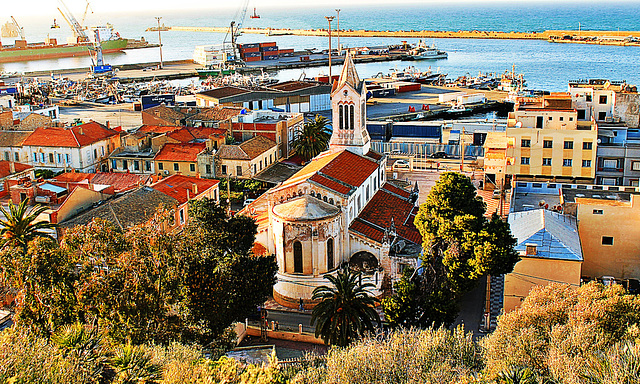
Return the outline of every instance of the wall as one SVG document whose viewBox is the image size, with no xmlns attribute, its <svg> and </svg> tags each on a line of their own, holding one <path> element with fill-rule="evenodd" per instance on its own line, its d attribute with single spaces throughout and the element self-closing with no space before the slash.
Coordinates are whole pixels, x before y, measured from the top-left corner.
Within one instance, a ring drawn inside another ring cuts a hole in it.
<svg viewBox="0 0 640 384">
<path fill-rule="evenodd" d="M 619 278 L 633 278 L 640 279 L 640 222 L 640 199 L 635 195 L 631 195 L 631 202 L 610 201 L 598 199 L 576 198 L 577 207 L 578 228 L 583 250 L 584 261 L 582 274 L 589 277 L 612 276 Z M 602 236 L 613 236 L 613 245 L 602 245 Z M 594 214 L 594 210 L 601 210 L 603 214 Z"/>
<path fill-rule="evenodd" d="M 614 116 L 619 118 L 627 124 L 631 128 L 638 128 L 640 125 L 640 94 L 617 93 L 616 96 L 616 103 L 614 109 Z"/>
<path fill-rule="evenodd" d="M 526 257 L 522 257 L 522 259 L 516 264 L 512 273 L 505 275 L 504 288 L 504 302 L 503 309 L 505 313 L 511 311 L 520 306 L 521 303 L 535 285 L 540 285 L 545 286 L 553 282 L 560 282 L 572 285 L 577 288 L 580 284 L 581 268 L 581 262 Z"/>
<path fill-rule="evenodd" d="M 157 160 L 153 162 L 156 173 L 163 176 L 167 176 L 179 173 L 186 176 L 191 176 L 198 177 L 198 165 L 197 161 L 190 162 L 180 161 L 157 161 Z M 174 164 L 178 164 L 178 172 L 174 168 Z M 194 171 L 191 170 L 191 165 L 194 165 Z"/>
<path fill-rule="evenodd" d="M 106 198 L 103 194 L 95 191 L 80 187 L 76 187 L 69 195 L 58 209 L 56 213 L 56 222 L 59 223 L 75 215 L 88 208 L 93 204 Z"/>
</svg>

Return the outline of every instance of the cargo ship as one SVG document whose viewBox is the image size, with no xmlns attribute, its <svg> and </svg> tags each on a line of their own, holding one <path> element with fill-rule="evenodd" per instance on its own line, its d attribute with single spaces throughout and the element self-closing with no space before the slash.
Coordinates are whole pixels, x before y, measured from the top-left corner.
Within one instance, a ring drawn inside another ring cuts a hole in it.
<svg viewBox="0 0 640 384">
<path fill-rule="evenodd" d="M 45 42 L 28 44 L 25 40 L 16 40 L 15 45 L 10 45 L 0 46 L 0 63 L 4 63 L 25 61 L 71 57 L 88 56 L 92 54 L 93 43 L 58 44 L 56 39 L 47 39 Z M 120 38 L 101 42 L 102 52 L 105 53 L 119 52 L 125 49 L 129 40 Z"/>
</svg>

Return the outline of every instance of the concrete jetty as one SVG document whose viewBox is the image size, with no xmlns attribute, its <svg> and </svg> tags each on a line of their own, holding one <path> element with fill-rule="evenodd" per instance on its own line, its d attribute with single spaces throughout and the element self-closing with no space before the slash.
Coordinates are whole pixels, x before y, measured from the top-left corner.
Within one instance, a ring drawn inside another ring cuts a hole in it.
<svg viewBox="0 0 640 384">
<path fill-rule="evenodd" d="M 624 39 L 631 38 L 635 39 L 640 38 L 640 31 L 601 31 L 579 30 L 546 30 L 542 32 L 518 32 L 484 31 L 475 30 L 471 31 L 462 30 L 456 31 L 434 31 L 424 30 L 394 31 L 388 30 L 384 31 L 364 30 L 339 30 L 340 37 L 372 37 L 421 38 L 425 39 L 432 38 L 488 39 L 511 39 L 534 40 L 544 40 L 552 42 L 558 42 L 592 44 L 626 46 L 640 46 L 640 42 L 632 41 L 625 41 Z M 292 35 L 301 36 L 328 36 L 328 29 L 291 29 L 269 28 L 242 28 L 241 32 L 247 34 L 261 34 L 272 36 Z M 174 26 L 170 27 L 161 27 L 163 31 L 177 31 L 223 33 L 228 32 L 228 27 L 203 27 Z M 147 28 L 147 31 L 157 31 L 157 27 Z M 336 35 L 339 31 L 333 30 L 332 34 Z"/>
</svg>

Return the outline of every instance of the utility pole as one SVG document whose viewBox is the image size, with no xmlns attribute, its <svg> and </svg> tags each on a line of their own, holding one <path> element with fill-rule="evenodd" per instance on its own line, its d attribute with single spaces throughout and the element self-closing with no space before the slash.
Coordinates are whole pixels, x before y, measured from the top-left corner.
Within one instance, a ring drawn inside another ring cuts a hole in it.
<svg viewBox="0 0 640 384">
<path fill-rule="evenodd" d="M 464 125 L 461 130 L 460 138 L 461 154 L 460 153 L 461 159 L 460 172 L 463 173 L 464 171 L 464 134 L 465 130 Z"/>
<path fill-rule="evenodd" d="M 161 33 L 160 20 L 163 18 L 161 17 L 155 17 L 156 21 L 157 19 L 158 28 L 159 44 L 160 60 L 160 64 L 159 69 L 163 69 L 163 65 L 162 48 Z"/>
<path fill-rule="evenodd" d="M 338 48 L 338 52 L 340 56 L 341 54 L 340 35 L 340 27 L 339 20 L 340 22 L 339 14 L 341 10 L 342 9 L 336 9 L 337 15 L 337 32 Z"/>
<path fill-rule="evenodd" d="M 331 23 L 334 19 L 336 17 L 332 16 L 328 16 L 324 17 L 328 20 L 329 26 L 328 34 L 329 36 L 329 61 L 328 66 L 329 64 L 329 83 L 331 86 L 332 82 L 332 68 L 331 70 L 332 64 L 332 57 L 331 30 Z"/>
<path fill-rule="evenodd" d="M 231 202 L 230 195 L 231 190 L 230 187 L 230 174 L 228 169 L 227 180 L 227 214 L 230 218 L 231 214 L 231 205 L 230 200 Z"/>
</svg>

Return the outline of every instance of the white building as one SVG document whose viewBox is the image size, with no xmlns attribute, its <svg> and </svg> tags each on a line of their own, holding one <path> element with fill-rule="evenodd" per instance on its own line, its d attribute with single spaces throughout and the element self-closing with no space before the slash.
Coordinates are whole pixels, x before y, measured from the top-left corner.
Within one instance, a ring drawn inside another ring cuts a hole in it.
<svg viewBox="0 0 640 384">
<path fill-rule="evenodd" d="M 120 146 L 120 133 L 101 124 L 92 121 L 81 125 L 66 128 L 60 127 L 42 127 L 35 130 L 23 141 L 22 146 L 28 157 L 24 162 L 38 168 L 45 168 L 57 171 L 67 169 L 74 169 L 84 172 L 108 171 L 108 166 L 106 162 L 111 152 Z"/>
</svg>

